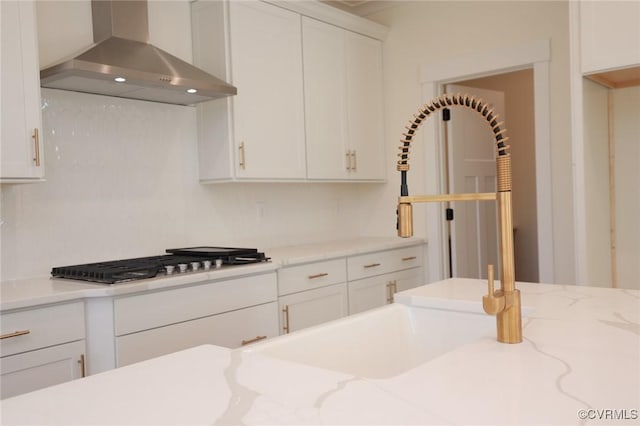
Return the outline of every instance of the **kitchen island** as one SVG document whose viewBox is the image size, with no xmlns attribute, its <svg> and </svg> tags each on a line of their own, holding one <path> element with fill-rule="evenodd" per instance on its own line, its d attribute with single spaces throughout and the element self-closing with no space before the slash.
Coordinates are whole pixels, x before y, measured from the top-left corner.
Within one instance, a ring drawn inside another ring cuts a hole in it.
<svg viewBox="0 0 640 426">
<path fill-rule="evenodd" d="M 367 312 L 259 343 L 250 348 L 232 350 L 207 345 L 175 353 L 1 401 L 2 424 L 433 424 L 637 424 L 640 413 L 640 291 L 523 283 L 517 283 L 522 293 L 524 340 L 522 344 L 509 345 L 496 342 L 493 330 L 396 374 L 373 378 L 286 360 L 260 350 L 276 342 L 293 343 L 302 336 L 324 328 L 340 326 L 375 313 Z M 416 309 L 481 315 L 481 297 L 486 291 L 486 283 L 476 280 L 452 279 L 397 293 L 395 305 L 408 305 Z M 381 341 L 361 346 L 362 357 L 376 357 L 375 348 Z M 341 347 L 327 347 L 327 351 L 341 352 Z M 394 309 L 392 304 L 377 310 Z"/>
</svg>

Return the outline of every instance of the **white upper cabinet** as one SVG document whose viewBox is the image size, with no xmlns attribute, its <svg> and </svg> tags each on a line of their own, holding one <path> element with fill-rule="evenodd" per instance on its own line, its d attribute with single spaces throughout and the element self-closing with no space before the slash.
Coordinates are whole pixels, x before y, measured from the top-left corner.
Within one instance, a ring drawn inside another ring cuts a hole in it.
<svg viewBox="0 0 640 426">
<path fill-rule="evenodd" d="M 348 136 L 354 158 L 351 170 L 354 177 L 360 180 L 383 180 L 386 176 L 384 144 L 383 107 L 382 46 L 381 41 L 350 32 L 346 32 L 347 88 Z"/>
<path fill-rule="evenodd" d="M 308 177 L 312 179 L 322 179 L 347 178 L 349 161 L 347 143 L 346 65 L 345 58 L 345 30 L 311 19 L 303 18 L 305 115 L 307 152 L 308 158 Z"/>
<path fill-rule="evenodd" d="M 1 1 L 1 8 L 1 110 L 1 150 L 0 181 L 5 182 L 27 182 L 44 178 L 44 158 L 43 153 L 38 55 L 37 46 L 35 6 L 33 1 Z"/>
<path fill-rule="evenodd" d="M 382 46 L 380 40 L 386 33 L 385 27 L 317 2 L 205 1 L 192 2 L 192 20 L 194 63 L 205 70 L 235 85 L 239 90 L 236 96 L 198 104 L 198 134 L 200 178 L 202 182 L 230 181 L 345 180 L 380 181 L 385 180 L 383 128 L 382 81 Z M 322 22 L 309 16 L 322 17 Z"/>
<path fill-rule="evenodd" d="M 307 174 L 309 179 L 344 180 L 385 180 L 383 125 L 382 74 L 382 47 L 380 41 L 329 24 L 305 17 L 303 21 L 303 40 L 306 138 L 307 150 Z"/>
<path fill-rule="evenodd" d="M 640 65 L 640 2 L 634 1 L 580 1 L 580 19 L 582 72 L 586 74 L 590 73 Z"/>
<path fill-rule="evenodd" d="M 235 96 L 198 105 L 200 159 L 200 177 L 202 181 L 246 179 L 251 180 L 301 180 L 306 177 L 303 104 L 301 26 L 301 16 L 291 11 L 258 1 L 237 2 L 200 2 L 193 5 L 194 64 L 236 85 L 239 91 Z"/>
</svg>

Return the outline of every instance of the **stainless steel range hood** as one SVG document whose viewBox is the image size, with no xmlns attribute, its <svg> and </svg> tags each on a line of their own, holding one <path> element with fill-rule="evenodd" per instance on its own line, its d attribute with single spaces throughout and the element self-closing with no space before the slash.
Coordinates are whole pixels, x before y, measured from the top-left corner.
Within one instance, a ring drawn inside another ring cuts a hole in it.
<svg viewBox="0 0 640 426">
<path fill-rule="evenodd" d="M 237 88 L 150 44 L 149 45 L 147 0 L 92 0 L 92 10 L 94 45 L 74 57 L 42 70 L 40 74 L 42 87 L 166 103 L 188 105 L 237 94 Z"/>
</svg>

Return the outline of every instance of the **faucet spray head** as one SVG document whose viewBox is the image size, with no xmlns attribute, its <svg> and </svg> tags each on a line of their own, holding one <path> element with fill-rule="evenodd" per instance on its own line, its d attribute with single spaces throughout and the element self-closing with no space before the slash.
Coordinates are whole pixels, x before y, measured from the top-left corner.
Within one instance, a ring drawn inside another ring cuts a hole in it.
<svg viewBox="0 0 640 426">
<path fill-rule="evenodd" d="M 398 236 L 403 238 L 407 238 L 413 236 L 413 226 L 412 203 L 404 203 L 402 202 L 398 204 L 397 215 L 397 224 Z"/>
</svg>

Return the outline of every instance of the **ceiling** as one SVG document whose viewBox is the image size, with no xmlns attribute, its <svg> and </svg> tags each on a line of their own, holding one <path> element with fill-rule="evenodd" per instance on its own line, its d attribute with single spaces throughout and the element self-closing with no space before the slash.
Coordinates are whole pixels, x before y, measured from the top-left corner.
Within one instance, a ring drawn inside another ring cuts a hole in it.
<svg viewBox="0 0 640 426">
<path fill-rule="evenodd" d="M 335 7 L 356 15 L 364 17 L 393 6 L 394 1 L 390 0 L 385 1 L 383 0 L 320 0 L 323 2 Z"/>
</svg>

